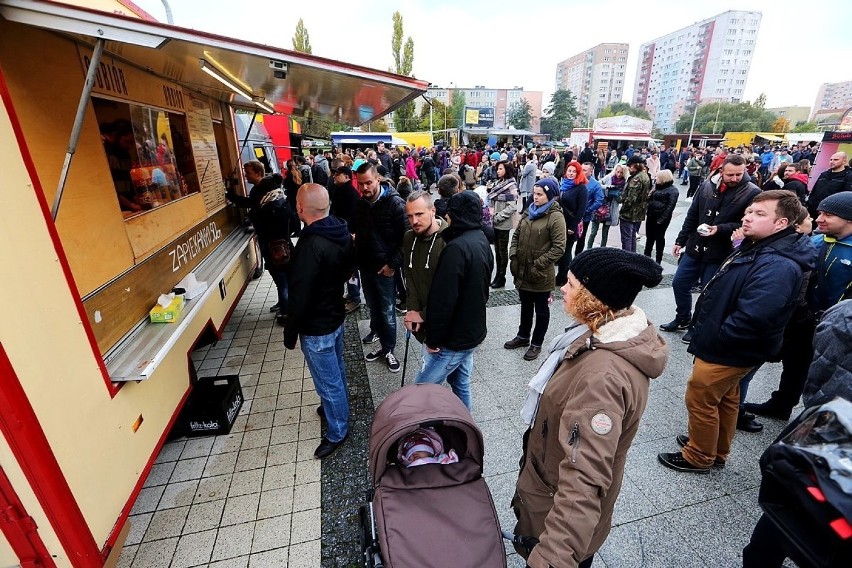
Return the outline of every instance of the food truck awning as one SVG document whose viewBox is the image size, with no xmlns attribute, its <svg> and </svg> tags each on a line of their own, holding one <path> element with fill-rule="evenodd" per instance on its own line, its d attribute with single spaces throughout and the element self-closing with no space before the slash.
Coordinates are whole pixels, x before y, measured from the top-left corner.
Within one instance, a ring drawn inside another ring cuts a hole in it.
<svg viewBox="0 0 852 568">
<path fill-rule="evenodd" d="M 646 134 L 613 134 L 605 132 L 592 132 L 592 137 L 596 140 L 630 141 L 637 142 L 652 142 L 655 140 Z"/>
<path fill-rule="evenodd" d="M 779 135 L 771 133 L 761 132 L 756 132 L 755 135 L 756 136 L 771 142 L 784 142 L 786 138 L 782 135 Z"/>
<path fill-rule="evenodd" d="M 93 47 L 98 39 L 105 39 L 104 59 L 112 58 L 140 68 L 192 90 L 240 108 L 309 117 L 313 115 L 328 117 L 338 122 L 355 125 L 371 121 L 416 98 L 426 91 L 428 82 L 283 49 L 150 21 L 42 0 L 0 0 L 0 16 L 10 21 L 55 31 L 83 45 Z"/>
</svg>

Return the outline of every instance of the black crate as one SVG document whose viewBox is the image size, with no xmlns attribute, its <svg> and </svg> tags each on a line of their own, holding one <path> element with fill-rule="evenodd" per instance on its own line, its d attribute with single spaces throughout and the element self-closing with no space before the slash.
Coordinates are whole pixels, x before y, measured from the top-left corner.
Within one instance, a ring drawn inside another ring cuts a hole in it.
<svg viewBox="0 0 852 568">
<path fill-rule="evenodd" d="M 228 434 L 242 406 L 244 400 L 238 375 L 224 375 L 226 376 L 201 378 L 196 382 L 179 417 L 178 423 L 175 428 L 181 436 L 204 436 Z"/>
</svg>

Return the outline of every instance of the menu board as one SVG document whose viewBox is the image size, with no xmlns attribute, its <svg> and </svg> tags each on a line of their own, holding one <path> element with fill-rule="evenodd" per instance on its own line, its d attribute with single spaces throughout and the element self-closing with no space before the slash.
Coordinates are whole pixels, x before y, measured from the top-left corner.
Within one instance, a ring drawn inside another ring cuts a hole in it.
<svg viewBox="0 0 852 568">
<path fill-rule="evenodd" d="M 198 178 L 198 183 L 202 194 L 206 210 L 209 214 L 225 204 L 225 193 L 221 177 L 221 171 L 218 156 L 212 119 L 209 104 L 205 101 L 190 96 L 190 102 L 186 117 Z"/>
</svg>

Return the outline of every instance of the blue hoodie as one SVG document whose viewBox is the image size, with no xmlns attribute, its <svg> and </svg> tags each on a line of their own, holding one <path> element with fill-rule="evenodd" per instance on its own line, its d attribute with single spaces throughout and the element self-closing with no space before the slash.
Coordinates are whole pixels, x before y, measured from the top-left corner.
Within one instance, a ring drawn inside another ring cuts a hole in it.
<svg viewBox="0 0 852 568">
<path fill-rule="evenodd" d="M 589 223 L 595 211 L 603 205 L 604 197 L 604 192 L 603 187 L 598 180 L 593 177 L 590 177 L 586 184 L 588 199 L 583 220 L 584 223 Z"/>
</svg>

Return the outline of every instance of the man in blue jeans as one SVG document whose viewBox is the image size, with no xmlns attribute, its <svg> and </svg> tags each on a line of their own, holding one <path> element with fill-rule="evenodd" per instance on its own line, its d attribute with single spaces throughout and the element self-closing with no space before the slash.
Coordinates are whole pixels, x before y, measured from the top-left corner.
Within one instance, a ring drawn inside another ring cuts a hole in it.
<svg viewBox="0 0 852 568">
<path fill-rule="evenodd" d="M 473 370 L 473 350 L 486 338 L 486 305 L 494 262 L 489 243 L 481 228 L 482 201 L 474 191 L 463 191 L 452 196 L 448 201 L 449 226 L 440 234 L 446 245 L 438 261 L 428 296 L 428 313 L 425 319 L 426 334 L 423 353 L 424 363 L 414 382 L 442 383 L 445 379 L 468 409 L 472 408 L 470 381 Z"/>
<path fill-rule="evenodd" d="M 297 197 L 297 213 L 305 225 L 294 251 L 290 266 L 290 289 L 297 300 L 288 304 L 288 318 L 284 333 L 284 346 L 294 350 L 297 337 L 300 337 L 302 351 L 322 403 L 317 412 L 326 419 L 327 430 L 314 454 L 318 460 L 331 455 L 348 437 L 349 407 L 343 353 L 344 301 L 339 291 L 354 269 L 351 236 L 345 222 L 329 214 L 329 197 L 326 189 L 317 184 L 310 183 L 302 186 Z"/>
<path fill-rule="evenodd" d="M 670 322 L 659 326 L 662 331 L 689 330 L 692 317 L 692 287 L 697 283 L 704 287 L 733 249 L 731 239 L 732 232 L 739 228 L 746 208 L 761 190 L 751 182 L 747 174 L 745 161 L 741 154 L 730 154 L 723 163 L 719 177 L 706 180 L 701 186 L 691 204 L 671 253 L 680 260 L 672 284 L 676 305 L 676 317 Z M 692 338 L 688 331 L 681 340 L 688 344 Z"/>
<path fill-rule="evenodd" d="M 366 361 L 384 360 L 391 372 L 400 372 L 401 366 L 394 353 L 396 342 L 396 314 L 395 307 L 396 291 L 395 274 L 402 266 L 401 246 L 407 226 L 404 201 L 397 192 L 379 176 L 375 165 L 365 162 L 356 169 L 357 182 L 362 196 L 356 205 L 354 234 L 357 263 L 360 272 L 362 289 L 371 314 L 370 333 L 361 340 L 366 345 L 379 341 L 381 345 L 364 356 Z"/>
</svg>

